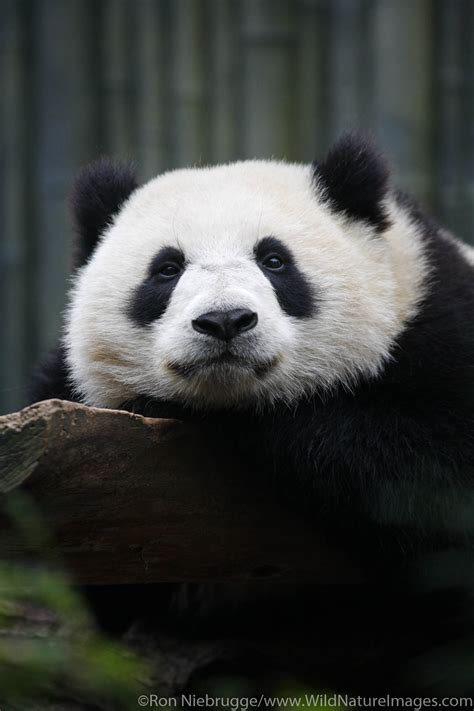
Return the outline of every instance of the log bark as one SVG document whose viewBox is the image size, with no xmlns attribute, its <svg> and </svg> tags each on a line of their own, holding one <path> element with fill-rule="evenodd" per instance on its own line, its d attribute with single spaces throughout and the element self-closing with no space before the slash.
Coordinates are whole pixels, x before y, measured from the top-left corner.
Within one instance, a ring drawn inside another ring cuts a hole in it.
<svg viewBox="0 0 474 711">
<path fill-rule="evenodd" d="M 360 575 L 339 552 L 324 545 L 318 531 L 278 504 L 264 487 L 252 462 L 237 459 L 224 443 L 218 447 L 209 433 L 197 426 L 173 420 L 151 419 L 123 412 L 90 408 L 56 399 L 36 404 L 18 413 L 0 417 L 0 491 L 6 496 L 16 491 L 29 494 L 54 537 L 54 550 L 78 583 L 105 584 L 186 581 L 235 581 L 270 580 L 331 583 L 360 581 Z M 0 557 L 4 559 L 31 557 L 31 552 L 4 513 L 0 517 Z"/>
</svg>

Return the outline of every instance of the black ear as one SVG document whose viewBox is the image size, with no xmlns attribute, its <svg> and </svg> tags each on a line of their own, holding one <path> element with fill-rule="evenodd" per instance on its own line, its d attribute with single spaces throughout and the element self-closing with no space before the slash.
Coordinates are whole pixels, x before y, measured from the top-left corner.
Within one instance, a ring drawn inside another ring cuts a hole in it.
<svg viewBox="0 0 474 711">
<path fill-rule="evenodd" d="M 71 197 L 71 205 L 77 236 L 74 258 L 74 267 L 78 268 L 86 262 L 96 246 L 103 232 L 129 196 L 138 187 L 133 168 L 127 164 L 115 163 L 109 159 L 103 158 L 87 166 L 81 170 L 75 182 Z"/>
<path fill-rule="evenodd" d="M 323 200 L 327 201 L 335 212 L 343 213 L 350 218 L 367 222 L 381 232 L 390 225 L 383 201 L 387 193 L 389 181 L 389 171 L 386 161 L 368 139 L 352 134 L 347 134 L 337 141 L 322 162 L 313 164 L 315 180 Z"/>
</svg>

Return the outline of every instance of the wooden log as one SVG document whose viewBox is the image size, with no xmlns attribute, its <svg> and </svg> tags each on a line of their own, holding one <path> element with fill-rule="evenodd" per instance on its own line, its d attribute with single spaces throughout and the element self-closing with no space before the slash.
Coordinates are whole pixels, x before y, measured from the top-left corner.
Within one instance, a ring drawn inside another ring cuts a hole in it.
<svg viewBox="0 0 474 711">
<path fill-rule="evenodd" d="M 78 583 L 105 584 L 183 581 L 279 580 L 283 581 L 358 582 L 361 576 L 340 553 L 321 544 L 321 537 L 313 528 L 272 500 L 251 463 L 234 458 L 226 444 L 216 445 L 211 433 L 198 426 L 171 420 L 150 419 L 123 412 L 93 408 L 52 399 L 0 418 L 0 489 L 5 495 L 18 489 L 32 497 L 54 535 L 56 550 Z M 23 558 L 29 551 L 4 514 L 0 521 L 0 559 Z"/>
</svg>

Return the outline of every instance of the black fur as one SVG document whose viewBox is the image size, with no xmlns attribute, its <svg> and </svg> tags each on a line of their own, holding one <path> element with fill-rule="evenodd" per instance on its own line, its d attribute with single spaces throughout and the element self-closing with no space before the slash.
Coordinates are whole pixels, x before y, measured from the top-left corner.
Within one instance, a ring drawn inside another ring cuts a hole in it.
<svg viewBox="0 0 474 711">
<path fill-rule="evenodd" d="M 255 257 L 259 266 L 272 285 L 281 308 L 289 315 L 299 318 L 307 318 L 315 314 L 316 301 L 311 284 L 297 265 L 290 250 L 281 241 L 274 237 L 268 236 L 259 241 L 254 250 Z M 279 255 L 283 261 L 283 268 L 280 272 L 266 269 L 263 263 L 266 257 L 273 254 Z"/>
<path fill-rule="evenodd" d="M 314 180 L 319 189 L 322 189 L 322 195 L 334 211 L 342 213 L 348 217 L 367 222 L 379 232 L 383 232 L 388 227 L 389 223 L 383 201 L 387 193 L 389 181 L 389 173 L 388 166 L 372 144 L 360 136 L 349 134 L 344 136 L 332 147 L 323 161 L 314 163 Z"/>
<path fill-rule="evenodd" d="M 342 529 L 358 530 L 362 521 L 376 526 L 375 544 L 391 531 L 395 545 L 401 549 L 408 541 L 426 541 L 429 547 L 462 541 L 474 534 L 473 500 L 474 483 L 474 270 L 460 254 L 457 245 L 449 239 L 407 199 L 399 197 L 400 202 L 422 229 L 431 267 L 426 297 L 418 313 L 392 349 L 393 358 L 379 378 L 361 382 L 354 392 L 339 391 L 323 401 L 316 397 L 305 399 L 295 408 L 282 408 L 261 418 L 261 434 L 280 474 L 294 493 L 296 472 L 307 493 Z"/>
<path fill-rule="evenodd" d="M 280 405 L 263 412 L 223 412 L 210 419 L 207 413 L 178 409 L 178 416 L 210 420 L 218 441 L 242 440 L 245 453 L 262 460 L 262 474 L 274 480 L 286 502 L 305 510 L 329 537 L 352 549 L 371 574 L 387 573 L 399 582 L 405 573 L 426 572 L 433 555 L 450 556 L 454 549 L 464 562 L 434 567 L 434 577 L 428 583 L 448 588 L 461 583 L 470 592 L 469 571 L 473 570 L 474 414 L 474 270 L 459 254 L 458 247 L 409 199 L 399 193 L 397 199 L 421 230 L 431 266 L 426 296 L 417 315 L 393 346 L 392 358 L 378 379 L 363 380 L 350 392 L 340 389 L 324 397 L 306 397 L 290 408 Z M 332 150 L 324 162 L 315 168 L 315 178 L 333 209 L 367 222 L 381 232 L 389 224 L 382 203 L 387 191 L 387 169 L 370 146 L 347 137 Z M 131 306 L 132 317 L 142 325 L 160 316 L 171 293 L 155 282 L 157 268 L 171 255 L 159 253 L 144 283 L 138 288 Z M 63 354 L 59 351 L 35 386 L 34 397 L 73 396 L 68 386 Z M 302 315 L 300 302 L 303 294 L 304 314 L 317 306 L 316 296 L 306 291 L 304 275 L 288 304 L 280 279 L 284 272 L 267 273 L 287 313 Z M 150 416 L 177 415 L 173 406 L 143 397 L 123 406 Z M 279 252 L 293 270 L 291 255 L 275 238 L 266 238 L 255 248 L 258 262 L 271 251 Z M 400 663 L 386 667 L 387 680 L 384 692 L 399 670 Z M 439 630 L 438 616 L 447 614 L 445 604 L 425 627 Z M 398 618 L 403 620 L 405 600 L 396 595 L 393 605 L 399 605 Z M 331 618 L 338 624 L 337 605 Z M 460 626 L 468 629 L 470 623 L 461 620 Z"/>
<path fill-rule="evenodd" d="M 353 392 L 340 390 L 322 400 L 317 396 L 306 398 L 290 409 L 281 406 L 259 416 L 246 413 L 244 418 L 268 455 L 267 460 L 283 481 L 288 480 L 291 495 L 299 499 L 301 487 L 308 489 L 303 501 L 318 505 L 345 528 L 358 528 L 361 520 L 376 522 L 380 537 L 381 525 L 406 538 L 456 539 L 460 530 L 462 497 L 471 491 L 474 473 L 474 332 L 474 286 L 473 269 L 462 257 L 455 243 L 446 238 L 436 225 L 406 196 L 398 194 L 398 202 L 418 225 L 425 241 L 431 267 L 428 292 L 418 314 L 394 346 L 391 361 L 378 379 L 360 382 Z M 142 326 L 160 317 L 166 307 L 177 279 L 161 281 L 157 273 L 163 262 L 173 260 L 184 266 L 183 254 L 171 247 L 162 249 L 152 262 L 145 281 L 137 289 L 130 304 L 130 316 Z M 270 252 L 279 252 L 299 287 L 293 291 L 284 281 L 286 272 L 267 272 L 283 308 L 293 315 L 305 316 L 315 308 L 316 301 L 304 276 L 297 271 L 290 252 L 275 237 L 266 237 L 256 246 L 255 255 L 258 263 Z M 37 376 L 31 395 L 32 400 L 50 397 L 75 398 L 69 386 L 62 350 L 58 349 Z M 322 165 L 327 167 L 342 160 L 341 152 L 346 145 L 352 172 L 361 154 L 361 173 L 375 161 L 360 143 L 346 137 L 336 147 Z M 378 170 L 372 170 L 380 178 L 373 183 L 375 201 L 384 193 L 385 179 Z M 154 410 L 149 398 L 125 404 L 137 412 L 146 400 L 148 415 Z M 166 414 L 166 403 L 155 403 L 160 415 Z M 360 195 L 359 216 L 367 196 Z"/>
<path fill-rule="evenodd" d="M 39 365 L 35 370 L 32 376 L 28 392 L 28 402 L 32 403 L 48 399 L 55 398 L 71 401 L 78 401 L 74 394 L 69 381 L 69 376 L 66 364 L 64 349 L 60 346 L 56 346 Z"/>
<path fill-rule="evenodd" d="M 129 303 L 128 312 L 129 317 L 140 326 L 145 326 L 160 318 L 166 309 L 174 289 L 180 278 L 182 271 L 174 278 L 165 278 L 160 275 L 160 270 L 166 263 L 174 263 L 184 271 L 185 261 L 183 253 L 174 247 L 169 246 L 162 248 L 152 261 L 145 279 L 135 290 Z"/>
<path fill-rule="evenodd" d="M 472 693 L 471 653 L 473 641 L 474 486 L 474 270 L 461 256 L 457 247 L 410 201 L 399 195 L 399 201 L 422 231 L 431 267 L 426 297 L 419 312 L 393 348 L 393 358 L 380 378 L 362 381 L 351 393 L 341 389 L 324 399 L 307 397 L 291 408 L 281 405 L 263 412 L 222 413 L 209 421 L 217 441 L 235 442 L 240 439 L 242 453 L 262 460 L 261 475 L 270 479 L 286 504 L 305 511 L 332 542 L 338 541 L 365 569 L 369 580 L 378 584 L 374 598 L 386 611 L 378 622 L 367 605 L 360 640 L 367 640 L 375 628 L 387 640 L 391 654 L 398 645 L 397 657 L 382 659 L 380 665 L 368 663 L 373 675 L 365 688 L 373 691 L 378 682 L 384 693 L 399 689 L 411 694 L 434 689 L 429 685 L 436 682 L 446 695 Z M 436 646 L 456 655 L 456 674 L 438 668 Z M 324 611 L 336 631 L 341 629 L 340 605 L 328 602 Z M 299 628 L 304 636 L 319 601 L 316 595 L 314 610 L 308 605 Z M 262 619 L 261 609 L 248 619 L 243 613 L 240 620 L 258 628 Z M 298 591 L 294 607 L 289 599 L 283 609 L 299 609 L 303 599 Z M 352 590 L 342 602 L 356 615 Z M 464 655 L 449 646 L 454 638 L 465 647 Z M 153 404 L 147 398 L 145 412 L 153 417 Z M 415 672 L 409 667 L 417 657 Z M 182 417 L 194 416 L 183 409 Z M 156 414 L 163 414 L 158 402 Z"/>
<path fill-rule="evenodd" d="M 137 187 L 137 183 L 134 173 L 129 165 L 114 162 L 106 157 L 85 167 L 78 175 L 71 196 L 71 206 L 76 230 L 78 237 L 75 247 L 74 262 L 74 267 L 78 268 L 85 264 L 95 248 L 104 231 L 118 213 L 123 204 Z"/>
</svg>

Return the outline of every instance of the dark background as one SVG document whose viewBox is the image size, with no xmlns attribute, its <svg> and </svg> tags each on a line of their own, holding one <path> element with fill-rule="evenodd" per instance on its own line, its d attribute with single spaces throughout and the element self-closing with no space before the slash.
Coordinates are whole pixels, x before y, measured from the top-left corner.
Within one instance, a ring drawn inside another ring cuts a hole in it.
<svg viewBox="0 0 474 711">
<path fill-rule="evenodd" d="M 469 242 L 474 240 L 474 2 L 470 0 L 0 0 L 0 412 L 16 409 L 24 403 L 26 376 L 32 364 L 58 337 L 67 284 L 71 234 L 67 210 L 67 197 L 74 174 L 82 164 L 105 153 L 135 160 L 142 180 L 173 167 L 255 157 L 271 157 L 308 162 L 322 153 L 336 136 L 349 127 L 372 132 L 392 158 L 398 182 L 415 193 L 450 228 Z"/>
</svg>

